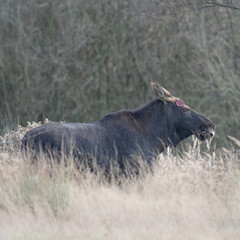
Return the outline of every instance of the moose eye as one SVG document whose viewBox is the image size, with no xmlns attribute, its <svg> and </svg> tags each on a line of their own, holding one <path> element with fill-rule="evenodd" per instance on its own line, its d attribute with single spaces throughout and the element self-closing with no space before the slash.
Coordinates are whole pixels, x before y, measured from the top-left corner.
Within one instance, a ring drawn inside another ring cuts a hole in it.
<svg viewBox="0 0 240 240">
<path fill-rule="evenodd" d="M 179 99 L 179 100 L 176 101 L 176 105 L 180 107 L 181 107 L 185 104 L 184 103 L 183 101 Z"/>
<path fill-rule="evenodd" d="M 181 109 L 184 115 L 186 115 L 190 110 L 187 108 L 184 107 Z"/>
</svg>

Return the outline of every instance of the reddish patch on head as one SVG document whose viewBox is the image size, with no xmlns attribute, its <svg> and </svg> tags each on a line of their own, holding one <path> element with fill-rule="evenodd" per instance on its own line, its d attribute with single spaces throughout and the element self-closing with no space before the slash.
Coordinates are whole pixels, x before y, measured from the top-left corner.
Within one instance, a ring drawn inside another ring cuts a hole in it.
<svg viewBox="0 0 240 240">
<path fill-rule="evenodd" d="M 181 100 L 177 100 L 176 103 L 177 106 L 182 107 L 184 104 L 185 103 Z"/>
</svg>

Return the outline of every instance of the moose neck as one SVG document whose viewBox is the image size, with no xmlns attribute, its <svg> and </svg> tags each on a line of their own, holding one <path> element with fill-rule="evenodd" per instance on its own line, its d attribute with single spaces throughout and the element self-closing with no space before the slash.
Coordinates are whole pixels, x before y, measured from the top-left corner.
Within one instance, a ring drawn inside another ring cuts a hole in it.
<svg viewBox="0 0 240 240">
<path fill-rule="evenodd" d="M 165 103 L 159 99 L 155 99 L 145 106 L 135 111 L 135 116 L 139 121 L 144 122 L 145 130 L 145 137 L 148 138 L 151 145 L 153 149 L 154 149 L 159 153 L 163 151 L 166 147 L 171 146 L 176 147 L 179 142 L 181 141 L 179 136 L 173 124 L 173 122 L 168 113 L 166 107 Z"/>
</svg>

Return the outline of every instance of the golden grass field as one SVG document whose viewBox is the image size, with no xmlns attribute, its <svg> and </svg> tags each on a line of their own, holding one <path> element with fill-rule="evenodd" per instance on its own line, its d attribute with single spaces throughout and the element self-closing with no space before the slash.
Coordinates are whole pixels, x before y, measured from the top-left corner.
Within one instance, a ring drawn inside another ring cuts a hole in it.
<svg viewBox="0 0 240 240">
<path fill-rule="evenodd" d="M 230 150 L 200 151 L 199 145 L 188 145 L 184 153 L 176 155 L 170 153 L 160 155 L 154 170 L 154 174 L 148 173 L 144 174 L 138 178 L 124 179 L 120 185 L 116 182 L 108 182 L 101 178 L 101 174 L 92 174 L 87 171 L 76 171 L 70 163 L 68 167 L 56 166 L 50 177 L 46 162 L 42 158 L 37 168 L 21 156 L 19 149 L 19 140 L 27 129 L 37 125 L 33 124 L 26 128 L 20 128 L 15 132 L 9 133 L 1 138 L 1 143 L 0 160 L 0 239 L 105 239 L 188 239 L 240 239 L 240 176 L 238 148 Z M 235 140 L 236 145 L 240 143 Z"/>
</svg>

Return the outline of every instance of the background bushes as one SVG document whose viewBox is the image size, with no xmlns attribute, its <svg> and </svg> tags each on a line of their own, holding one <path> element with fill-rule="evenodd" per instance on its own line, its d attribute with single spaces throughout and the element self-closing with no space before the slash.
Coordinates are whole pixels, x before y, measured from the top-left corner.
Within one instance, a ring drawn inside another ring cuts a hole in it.
<svg viewBox="0 0 240 240">
<path fill-rule="evenodd" d="M 168 89 L 171 93 L 184 99 L 188 105 L 210 117 L 217 125 L 218 140 L 221 146 L 226 143 L 225 135 L 231 135 L 240 138 L 239 130 L 240 108 L 240 82 L 239 78 L 240 68 L 240 11 L 219 7 L 207 8 L 195 11 L 184 7 L 177 7 L 177 1 L 119 0 L 67 0 L 38 1 L 26 0 L 6 0 L 0 2 L 0 118 L 2 128 L 6 121 L 10 124 L 19 123 L 25 126 L 27 121 L 38 121 L 47 118 L 53 121 L 70 121 L 87 122 L 97 120 L 107 113 L 125 108 L 134 108 L 144 104 L 153 98 L 149 87 L 150 80 L 158 82 Z"/>
</svg>

